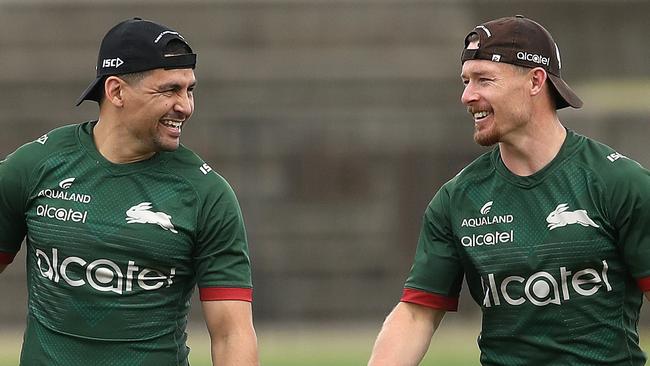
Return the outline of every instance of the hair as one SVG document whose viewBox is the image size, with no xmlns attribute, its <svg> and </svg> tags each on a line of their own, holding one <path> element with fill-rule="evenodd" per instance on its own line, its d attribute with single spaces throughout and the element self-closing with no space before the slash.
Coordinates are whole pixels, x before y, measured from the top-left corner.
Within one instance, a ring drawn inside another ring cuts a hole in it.
<svg viewBox="0 0 650 366">
<path fill-rule="evenodd" d="M 172 39 L 165 47 L 163 50 L 165 57 L 170 56 L 175 56 L 187 54 L 191 54 L 192 52 L 191 48 L 183 41 L 176 39 Z M 144 71 L 118 75 L 114 75 L 123 80 L 129 85 L 133 86 L 138 84 L 154 71 L 152 70 L 146 70 Z M 104 88 L 100 88 L 100 97 L 99 102 L 102 103 L 105 97 Z M 107 78 L 106 77 L 100 82 L 103 86 Z"/>
</svg>

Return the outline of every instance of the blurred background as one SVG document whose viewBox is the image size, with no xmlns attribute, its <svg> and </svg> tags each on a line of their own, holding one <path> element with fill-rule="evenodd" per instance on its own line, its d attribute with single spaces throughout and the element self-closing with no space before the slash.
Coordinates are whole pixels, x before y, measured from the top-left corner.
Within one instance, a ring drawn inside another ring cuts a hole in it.
<svg viewBox="0 0 650 366">
<path fill-rule="evenodd" d="M 135 16 L 158 21 L 180 31 L 198 54 L 195 114 L 183 132 L 183 141 L 231 183 L 238 195 L 247 224 L 254 274 L 255 294 L 254 313 L 262 344 L 266 334 L 301 335 L 302 330 L 327 328 L 333 339 L 356 328 L 364 334 L 363 349 L 367 354 L 384 317 L 397 302 L 415 250 L 423 210 L 439 187 L 485 150 L 472 141 L 473 122 L 459 101 L 462 89 L 459 58 L 465 34 L 482 21 L 521 13 L 542 23 L 552 33 L 562 52 L 563 77 L 586 103 L 582 110 L 562 110 L 559 117 L 567 127 L 604 142 L 648 167 L 650 163 L 648 143 L 650 115 L 650 28 L 646 18 L 650 11 L 650 0 L 531 0 L 527 1 L 483 0 L 194 0 L 190 1 L 118 0 L 0 0 L 0 157 L 60 125 L 95 119 L 97 104 L 89 102 L 74 108 L 75 99 L 93 78 L 99 44 L 105 32 L 117 22 Z M 9 329 L 22 330 L 26 308 L 24 259 L 21 255 L 0 278 L 0 334 L 9 334 Z M 472 343 L 480 322 L 477 306 L 464 293 L 459 314 L 449 315 L 444 322 L 468 324 L 467 340 Z M 200 308 L 195 305 L 192 320 L 201 325 Z"/>
</svg>

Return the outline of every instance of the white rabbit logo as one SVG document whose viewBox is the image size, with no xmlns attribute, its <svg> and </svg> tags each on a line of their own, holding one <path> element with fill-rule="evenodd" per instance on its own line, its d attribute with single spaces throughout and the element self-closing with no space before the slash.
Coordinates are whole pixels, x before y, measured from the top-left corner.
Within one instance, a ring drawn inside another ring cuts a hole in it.
<svg viewBox="0 0 650 366">
<path fill-rule="evenodd" d="M 172 232 L 173 233 L 178 233 L 175 229 L 171 221 L 171 216 L 163 212 L 151 212 L 152 206 L 151 202 L 144 202 L 132 207 L 126 211 L 127 218 L 126 219 L 127 223 L 157 224 L 164 229 Z"/>
<path fill-rule="evenodd" d="M 555 210 L 550 213 L 546 219 L 549 230 L 573 224 L 578 224 L 584 226 L 590 226 L 598 228 L 599 226 L 592 220 L 588 216 L 586 210 L 566 211 L 570 207 L 565 203 L 558 205 Z"/>
</svg>

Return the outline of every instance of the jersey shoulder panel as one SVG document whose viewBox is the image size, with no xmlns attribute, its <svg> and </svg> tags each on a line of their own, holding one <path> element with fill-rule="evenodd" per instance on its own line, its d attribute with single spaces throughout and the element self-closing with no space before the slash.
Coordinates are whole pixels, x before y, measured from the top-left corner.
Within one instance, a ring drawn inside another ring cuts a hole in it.
<svg viewBox="0 0 650 366">
<path fill-rule="evenodd" d="M 584 144 L 571 161 L 575 164 L 590 172 L 602 188 L 602 195 L 604 202 L 610 210 L 610 215 L 617 216 L 615 212 L 620 210 L 621 206 L 625 206 L 639 200 L 645 201 L 650 195 L 650 172 L 638 162 L 619 153 L 612 148 L 600 142 L 584 137 Z"/>
<path fill-rule="evenodd" d="M 602 185 L 601 195 L 608 226 L 612 229 L 615 235 L 617 246 L 630 273 L 635 279 L 646 279 L 650 277 L 650 231 L 647 224 L 650 220 L 650 172 L 635 161 L 617 152 L 608 146 L 588 138 L 585 146 L 582 150 L 580 158 L 575 160 L 589 168 Z"/>
<path fill-rule="evenodd" d="M 493 158 L 494 160 L 494 154 L 498 154 L 497 150 L 494 149 L 481 155 L 463 169 L 455 176 L 443 185 L 440 191 L 444 192 L 452 198 L 454 196 L 463 192 L 466 187 L 493 175 L 494 167 Z"/>
<path fill-rule="evenodd" d="M 52 131 L 31 142 L 24 144 L 0 162 L 0 251 L 7 253 L 16 253 L 27 231 L 25 219 L 25 212 L 31 190 L 36 183 L 36 176 L 46 160 L 54 154 L 65 153 L 66 150 L 75 145 L 75 134 L 76 128 L 72 126 L 65 126 Z"/>
<path fill-rule="evenodd" d="M 166 169 L 170 172 L 182 177 L 191 185 L 198 196 L 198 212 L 195 245 L 193 253 L 196 277 L 202 300 L 222 300 L 231 298 L 234 289 L 243 289 L 243 291 L 234 291 L 239 299 L 250 299 L 252 285 L 249 252 L 243 217 L 236 195 L 225 179 L 217 173 L 197 155 L 187 148 L 182 146 L 168 156 Z"/>
<path fill-rule="evenodd" d="M 199 196 L 214 194 L 215 191 L 220 192 L 231 189 L 227 181 L 199 156 L 191 150 L 182 145 L 176 151 L 168 153 L 166 168 L 169 173 L 183 177 L 197 192 Z"/>
<path fill-rule="evenodd" d="M 76 124 L 59 127 L 43 135 L 37 139 L 21 146 L 6 158 L 5 162 L 28 170 L 38 165 L 42 160 L 46 159 L 54 153 L 61 153 L 67 150 L 78 147 L 77 130 L 80 125 Z"/>
<path fill-rule="evenodd" d="M 578 157 L 574 161 L 590 169 L 606 183 L 613 184 L 632 179 L 639 179 L 646 175 L 648 171 L 640 164 L 636 161 L 616 151 L 607 145 L 592 139 L 584 137 L 584 144 L 583 148 L 579 150 Z"/>
</svg>

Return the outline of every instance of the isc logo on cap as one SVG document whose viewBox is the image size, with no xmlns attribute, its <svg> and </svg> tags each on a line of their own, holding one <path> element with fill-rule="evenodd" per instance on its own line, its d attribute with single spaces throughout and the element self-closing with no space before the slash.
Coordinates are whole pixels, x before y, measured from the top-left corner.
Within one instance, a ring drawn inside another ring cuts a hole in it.
<svg viewBox="0 0 650 366">
<path fill-rule="evenodd" d="M 124 62 L 119 58 L 114 58 L 112 59 L 104 59 L 102 63 L 102 68 L 114 67 L 117 68 L 121 66 Z"/>
</svg>

